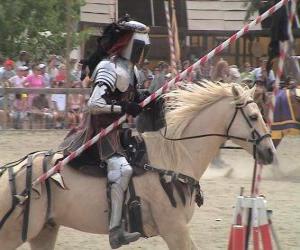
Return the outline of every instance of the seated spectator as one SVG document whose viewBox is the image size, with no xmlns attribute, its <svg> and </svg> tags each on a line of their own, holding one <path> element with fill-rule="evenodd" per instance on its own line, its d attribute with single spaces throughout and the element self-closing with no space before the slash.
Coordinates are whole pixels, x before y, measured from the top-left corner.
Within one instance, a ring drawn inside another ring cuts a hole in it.
<svg viewBox="0 0 300 250">
<path fill-rule="evenodd" d="M 240 83 L 241 81 L 241 75 L 237 66 L 235 65 L 231 65 L 230 67 L 229 65 L 228 77 L 227 81 L 230 83 Z"/>
<path fill-rule="evenodd" d="M 182 79 L 189 82 L 193 82 L 195 79 L 196 78 L 195 73 L 194 71 L 187 73 L 185 77 Z M 191 66 L 191 64 L 189 60 L 185 60 L 182 64 L 183 70 L 185 70 Z"/>
<path fill-rule="evenodd" d="M 12 127 L 15 129 L 22 129 L 24 121 L 27 116 L 28 107 L 27 100 L 24 98 L 22 98 L 22 94 L 19 94 L 19 93 L 15 95 L 15 98 L 12 104 L 10 113 L 9 115 L 12 121 Z"/>
<path fill-rule="evenodd" d="M 53 111 L 55 124 L 55 128 L 64 128 L 65 126 L 66 103 L 67 104 L 66 94 L 52 94 L 51 97 L 51 102 L 53 107 Z M 62 88 L 64 87 L 63 82 L 54 82 L 53 87 L 56 88 Z"/>
<path fill-rule="evenodd" d="M 70 94 L 68 97 L 68 119 L 67 123 L 69 127 L 77 126 L 82 119 L 83 117 L 83 115 L 82 111 L 85 104 L 85 99 L 84 95 L 80 94 Z M 82 83 L 78 82 L 73 85 L 74 88 L 82 88 L 81 84 Z"/>
<path fill-rule="evenodd" d="M 49 102 L 45 94 L 39 94 L 33 98 L 31 107 L 30 112 L 29 110 L 33 129 L 38 129 L 51 128 L 52 126 L 54 116 L 52 110 L 51 110 Z"/>
<path fill-rule="evenodd" d="M 141 89 L 146 89 L 146 90 L 150 87 L 151 83 L 154 78 L 155 77 L 151 74 L 149 74 L 142 84 Z"/>
<path fill-rule="evenodd" d="M 246 74 L 243 74 L 243 77 L 241 79 L 241 84 L 244 84 L 250 88 L 252 88 L 254 85 L 254 76 L 250 73 Z"/>
<path fill-rule="evenodd" d="M 270 70 L 270 72 L 267 72 L 267 59 L 265 58 L 261 58 L 260 61 L 260 67 L 256 68 L 251 72 L 254 76 L 255 82 L 265 87 L 267 91 L 272 91 L 274 83 L 275 83 L 275 78 L 273 70 Z"/>
<path fill-rule="evenodd" d="M 229 67 L 227 61 L 220 59 L 217 63 L 215 67 L 212 69 L 212 73 L 211 78 L 213 81 L 222 82 L 227 82 L 228 80 L 229 71 Z"/>
</svg>

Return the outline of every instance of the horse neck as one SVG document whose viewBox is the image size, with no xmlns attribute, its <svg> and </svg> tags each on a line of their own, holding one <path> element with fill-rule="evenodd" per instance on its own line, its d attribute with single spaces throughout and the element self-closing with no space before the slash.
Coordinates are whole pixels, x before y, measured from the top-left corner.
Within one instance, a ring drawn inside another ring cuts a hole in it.
<svg viewBox="0 0 300 250">
<path fill-rule="evenodd" d="M 165 169 L 173 170 L 193 177 L 196 179 L 200 179 L 200 178 L 219 149 L 220 145 L 225 142 L 225 138 L 212 136 L 179 141 L 169 141 L 164 139 L 160 134 L 160 132 L 155 132 L 153 133 L 147 133 L 144 137 L 147 147 L 150 163 Z M 225 134 L 225 127 L 229 124 L 229 120 L 233 112 L 230 103 L 231 102 L 224 98 L 223 99 L 211 105 L 200 111 L 198 115 L 194 118 L 191 121 L 185 129 L 181 137 L 187 137 L 214 133 Z"/>
</svg>

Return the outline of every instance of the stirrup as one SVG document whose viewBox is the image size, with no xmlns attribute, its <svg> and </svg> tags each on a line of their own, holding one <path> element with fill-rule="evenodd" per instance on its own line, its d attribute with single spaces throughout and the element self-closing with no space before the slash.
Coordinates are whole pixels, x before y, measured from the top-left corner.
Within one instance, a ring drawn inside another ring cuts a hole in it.
<svg viewBox="0 0 300 250">
<path fill-rule="evenodd" d="M 109 241 L 112 249 L 116 249 L 122 246 L 122 245 L 126 245 L 132 242 L 136 241 L 140 238 L 141 234 L 139 232 L 129 233 L 125 231 L 124 231 L 122 227 L 118 227 L 111 229 L 109 233 Z"/>
</svg>

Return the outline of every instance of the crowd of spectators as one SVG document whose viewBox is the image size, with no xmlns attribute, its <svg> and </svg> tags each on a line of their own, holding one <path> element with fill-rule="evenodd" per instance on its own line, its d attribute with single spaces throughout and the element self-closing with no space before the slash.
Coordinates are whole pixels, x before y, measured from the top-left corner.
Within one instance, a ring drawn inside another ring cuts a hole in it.
<svg viewBox="0 0 300 250">
<path fill-rule="evenodd" d="M 83 68 L 82 62 L 71 58 L 70 67 L 69 82 L 67 82 L 67 74 L 66 65 L 63 58 L 53 55 L 49 56 L 47 61 L 35 63 L 31 62 L 27 51 L 21 51 L 18 60 L 4 59 L 0 56 L 0 127 L 8 127 L 17 129 L 26 128 L 69 128 L 79 123 L 83 116 L 83 110 L 88 99 L 88 96 L 80 93 L 67 95 L 63 93 L 57 94 L 32 94 L 20 93 L 9 96 L 8 109 L 4 110 L 4 99 L 1 93 L 1 87 L 27 88 L 76 88 L 89 87 L 90 82 L 88 78 L 82 79 L 81 77 Z M 233 82 L 245 84 L 251 87 L 255 84 L 262 86 L 270 92 L 275 81 L 274 73 L 272 70 L 267 73 L 266 66 L 266 59 L 262 58 L 260 64 L 257 68 L 252 67 L 247 61 L 240 70 L 236 65 L 231 65 L 225 60 L 221 58 L 214 62 L 209 62 L 196 68 L 186 76 L 184 80 L 196 82 L 205 79 L 222 82 Z M 139 65 L 140 76 L 138 88 L 146 90 L 151 93 L 157 90 L 166 82 L 172 79 L 176 73 L 169 64 L 163 61 L 154 64 L 146 59 L 142 65 Z M 177 70 L 179 71 L 189 68 L 193 62 L 185 59 Z"/>
<path fill-rule="evenodd" d="M 14 61 L 10 59 L 5 59 L 0 56 L 0 128 L 6 127 L 15 129 L 28 128 L 38 129 L 43 128 L 68 128 L 79 123 L 82 117 L 83 108 L 88 97 L 83 94 L 71 94 L 67 95 L 63 93 L 53 94 L 29 94 L 25 93 L 9 94 L 8 98 L 8 102 L 4 103 L 4 95 L 1 88 L 83 88 L 87 83 L 86 79 L 81 80 L 82 62 L 71 58 L 70 65 L 70 73 L 68 77 L 65 63 L 63 58 L 53 55 L 50 56 L 47 61 L 34 63 L 30 61 L 29 54 L 25 51 L 21 51 L 18 60 Z M 67 83 L 67 77 L 69 80 Z"/>
</svg>

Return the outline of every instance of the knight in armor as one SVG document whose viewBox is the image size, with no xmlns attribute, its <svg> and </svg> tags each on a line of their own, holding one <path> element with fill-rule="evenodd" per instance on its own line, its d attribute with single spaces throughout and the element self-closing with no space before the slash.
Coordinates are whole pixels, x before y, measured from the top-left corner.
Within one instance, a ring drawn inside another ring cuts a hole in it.
<svg viewBox="0 0 300 250">
<path fill-rule="evenodd" d="M 93 72 L 91 76 L 94 87 L 87 104 L 89 113 L 83 126 L 72 131 L 62 145 L 65 151 L 70 153 L 78 148 L 95 135 L 126 113 L 126 114 L 136 117 L 142 110 L 138 103 L 140 100 L 138 96 L 136 87 L 139 77 L 135 65 L 142 62 L 146 55 L 150 44 L 149 39 L 149 28 L 140 22 L 126 19 L 112 24 L 104 31 L 103 37 L 98 41 L 102 49 L 94 58 L 101 57 L 100 53 L 107 55 L 93 68 L 92 64 L 89 69 Z M 107 168 L 108 187 L 108 194 L 110 209 L 109 236 L 109 241 L 112 248 L 115 249 L 125 244 L 138 240 L 140 233 L 136 232 L 130 233 L 125 231 L 121 225 L 122 213 L 125 192 L 132 175 L 132 169 L 125 156 L 124 150 L 120 139 L 123 129 L 119 127 L 100 140 L 96 146 L 98 155 L 100 160 Z"/>
</svg>

